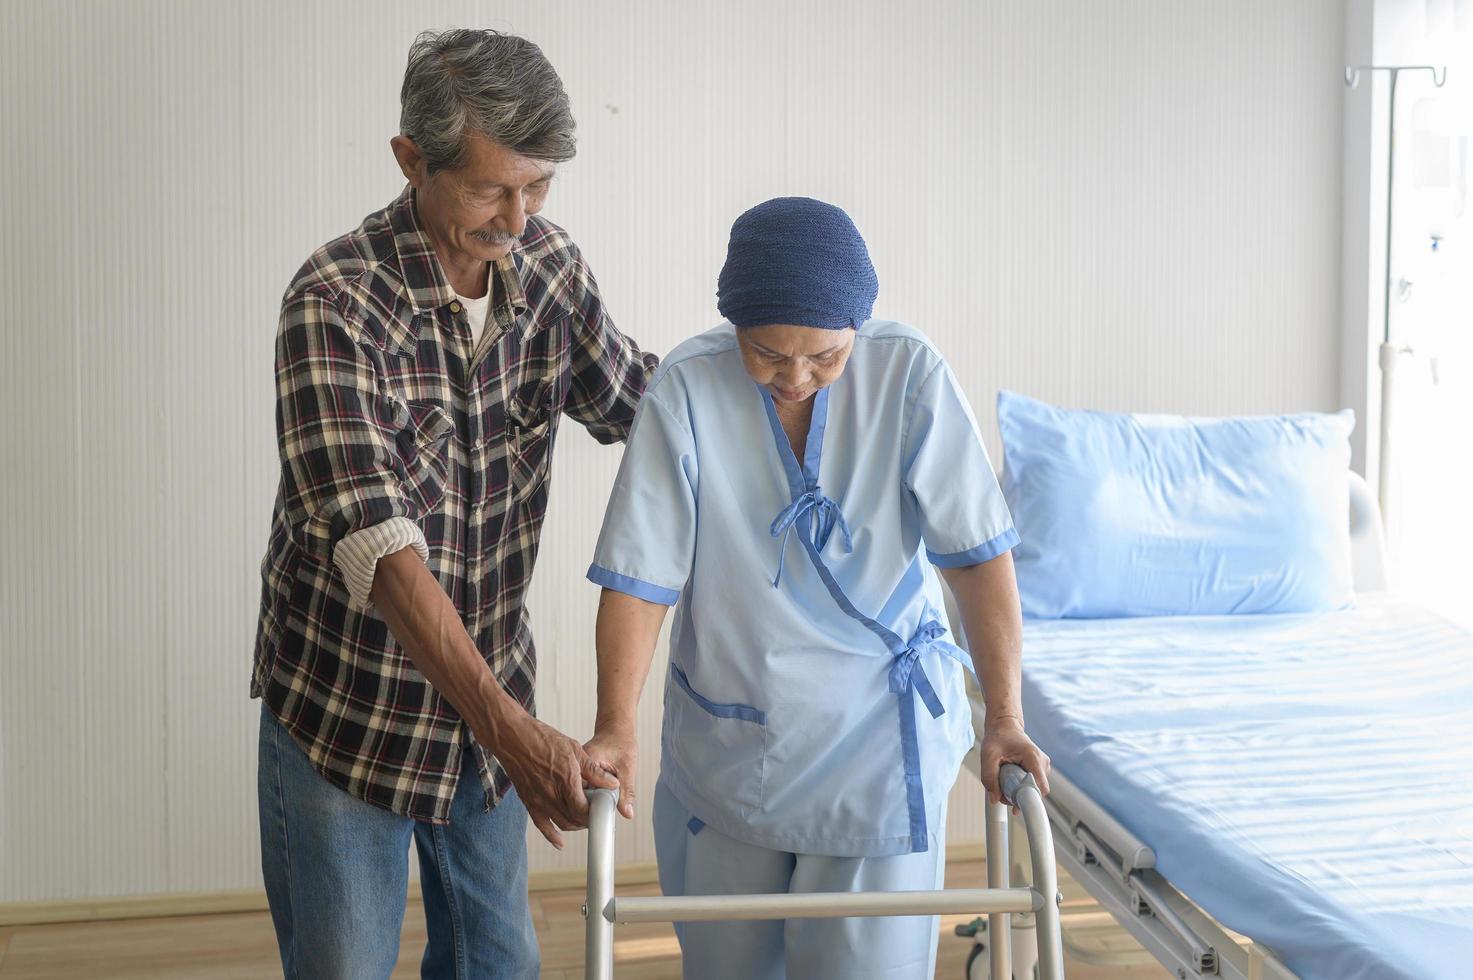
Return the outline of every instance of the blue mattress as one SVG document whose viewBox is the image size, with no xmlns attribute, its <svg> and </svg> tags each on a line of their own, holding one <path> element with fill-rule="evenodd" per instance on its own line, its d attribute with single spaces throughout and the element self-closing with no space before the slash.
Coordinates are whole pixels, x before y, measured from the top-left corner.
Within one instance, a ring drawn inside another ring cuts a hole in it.
<svg viewBox="0 0 1473 980">
<path fill-rule="evenodd" d="M 1310 615 L 1184 617 L 1028 623 L 1025 646 L 1024 703 L 1030 732 L 1058 769 L 1156 851 L 1158 868 L 1175 886 L 1224 925 L 1265 944 L 1302 978 L 1473 978 L 1473 635 L 1413 606 L 1380 599 L 1347 611 Z"/>
</svg>

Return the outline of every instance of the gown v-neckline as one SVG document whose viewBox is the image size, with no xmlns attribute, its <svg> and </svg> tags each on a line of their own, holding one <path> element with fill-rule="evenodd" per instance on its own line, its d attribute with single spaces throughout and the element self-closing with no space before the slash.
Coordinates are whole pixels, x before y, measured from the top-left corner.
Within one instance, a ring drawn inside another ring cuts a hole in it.
<svg viewBox="0 0 1473 980">
<path fill-rule="evenodd" d="M 824 433 L 827 425 L 828 402 L 831 386 L 822 387 L 815 395 L 801 464 L 778 414 L 774 398 L 768 389 L 754 383 L 761 396 L 793 498 L 817 485 L 821 466 Z"/>
<path fill-rule="evenodd" d="M 781 409 L 777 410 L 778 417 L 795 458 L 804 457 L 814 410 L 814 406 L 811 401 L 802 406 L 800 410 L 803 417 L 792 419 L 793 431 L 789 431 L 789 420 L 785 418 Z M 774 403 L 775 409 L 778 404 Z"/>
</svg>

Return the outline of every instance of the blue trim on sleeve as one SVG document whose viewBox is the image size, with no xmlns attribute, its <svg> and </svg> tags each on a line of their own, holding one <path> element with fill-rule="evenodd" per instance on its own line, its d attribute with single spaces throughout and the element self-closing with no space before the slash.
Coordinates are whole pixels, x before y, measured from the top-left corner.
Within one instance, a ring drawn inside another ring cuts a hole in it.
<svg viewBox="0 0 1473 980">
<path fill-rule="evenodd" d="M 763 727 L 766 723 L 766 713 L 755 707 L 739 704 L 722 704 L 711 701 L 694 690 L 683 670 L 673 662 L 670 666 L 672 676 L 680 688 L 705 711 L 714 716 L 747 721 Z"/>
<path fill-rule="evenodd" d="M 699 818 L 692 816 L 689 820 L 687 824 L 688 829 L 691 835 L 698 835 L 706 825 Z"/>
<path fill-rule="evenodd" d="M 927 556 L 933 565 L 942 568 L 958 568 L 983 563 L 999 556 L 1003 553 L 1017 547 L 1020 542 L 1019 534 L 1015 528 L 1011 528 L 982 544 L 964 551 L 946 554 L 939 554 L 927 549 Z"/>
<path fill-rule="evenodd" d="M 587 578 L 595 584 L 648 601 L 668 606 L 674 606 L 679 598 L 679 591 L 663 587 L 635 578 L 617 573 L 595 563 L 588 568 Z"/>
</svg>

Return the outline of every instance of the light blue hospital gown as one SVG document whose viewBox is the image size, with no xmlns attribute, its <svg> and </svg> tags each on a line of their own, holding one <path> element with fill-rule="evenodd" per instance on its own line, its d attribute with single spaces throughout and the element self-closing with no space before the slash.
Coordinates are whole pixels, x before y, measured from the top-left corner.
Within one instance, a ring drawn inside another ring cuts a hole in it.
<svg viewBox="0 0 1473 980">
<path fill-rule="evenodd" d="M 846 370 L 815 401 L 804 461 L 795 459 L 768 393 L 745 374 L 733 327 L 726 323 L 680 345 L 664 360 L 638 410 L 588 577 L 598 585 L 676 607 L 665 696 L 661 779 L 689 814 L 737 841 L 799 854 L 871 857 L 926 851 L 945 829 L 938 826 L 946 796 L 974 739 L 964 687 L 965 655 L 950 643 L 935 566 L 952 567 L 986 562 L 1014 546 L 1018 540 L 971 410 L 951 370 L 925 336 L 904 324 L 873 320 L 859 328 Z"/>
</svg>

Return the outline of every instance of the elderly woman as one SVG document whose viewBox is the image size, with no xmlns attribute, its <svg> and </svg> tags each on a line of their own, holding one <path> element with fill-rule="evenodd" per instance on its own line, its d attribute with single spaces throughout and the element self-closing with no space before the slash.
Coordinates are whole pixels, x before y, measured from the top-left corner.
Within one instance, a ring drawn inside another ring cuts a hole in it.
<svg viewBox="0 0 1473 980">
<path fill-rule="evenodd" d="M 664 362 L 641 402 L 588 577 L 603 587 L 597 629 L 599 710 L 589 758 L 620 778 L 622 814 L 632 817 L 636 710 L 667 607 L 675 607 L 654 818 L 661 885 L 666 895 L 935 889 L 943 884 L 946 799 L 974 737 L 964 687 L 965 655 L 948 640 L 937 567 L 958 599 L 988 707 L 982 767 L 989 797 L 996 798 L 999 763 L 1018 762 L 1046 786 L 1047 759 L 1024 734 L 1019 699 L 1020 615 L 1010 551 L 1018 540 L 968 403 L 943 358 L 919 330 L 869 318 L 878 284 L 863 239 L 844 211 L 812 199 L 781 198 L 758 205 L 735 221 L 717 291 L 724 324 L 678 346 Z M 938 919 L 899 918 L 690 923 L 679 927 L 685 976 L 705 978 L 930 977 L 933 972 Z"/>
</svg>

